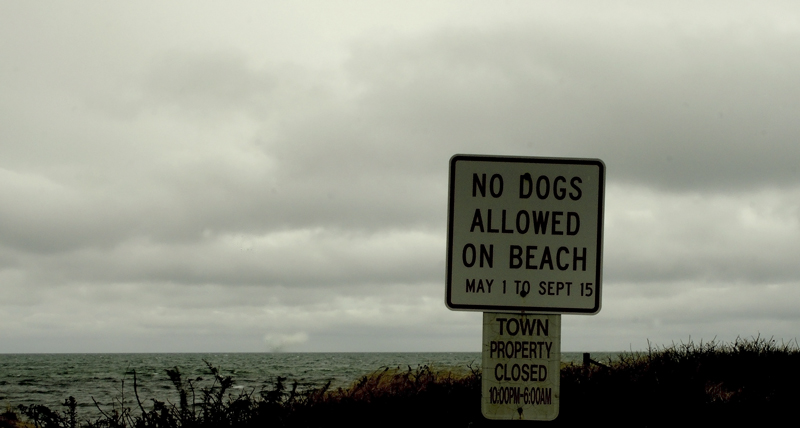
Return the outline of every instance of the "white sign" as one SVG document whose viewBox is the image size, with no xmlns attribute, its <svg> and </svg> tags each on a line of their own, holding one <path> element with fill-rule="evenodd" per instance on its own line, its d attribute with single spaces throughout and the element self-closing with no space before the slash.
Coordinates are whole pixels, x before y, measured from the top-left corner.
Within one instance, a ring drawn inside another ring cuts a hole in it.
<svg viewBox="0 0 800 428">
<path fill-rule="evenodd" d="M 526 420 L 552 420 L 557 417 L 559 409 L 560 383 L 560 369 L 561 315 L 493 313 L 484 312 L 483 319 L 482 383 L 482 413 L 487 419 Z"/>
<path fill-rule="evenodd" d="M 599 312 L 601 303 L 603 214 L 604 210 L 605 165 L 598 159 L 580 159 L 454 155 L 450 161 L 446 303 L 450 309 L 463 310 L 593 314 Z"/>
</svg>

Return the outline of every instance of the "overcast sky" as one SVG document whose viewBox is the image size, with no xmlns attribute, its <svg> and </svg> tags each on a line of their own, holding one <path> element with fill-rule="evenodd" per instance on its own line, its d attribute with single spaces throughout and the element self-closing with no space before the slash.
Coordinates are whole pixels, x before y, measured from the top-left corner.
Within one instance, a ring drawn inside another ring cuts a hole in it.
<svg viewBox="0 0 800 428">
<path fill-rule="evenodd" d="M 602 159 L 607 167 L 603 302 L 599 315 L 563 315 L 563 351 L 618 351 L 682 342 L 757 336 L 794 341 L 800 331 L 800 11 L 794 2 L 429 2 L 1 2 L 0 7 L 0 352 L 481 351 L 481 313 L 447 310 L 444 299 L 449 157 L 457 153 Z"/>
</svg>

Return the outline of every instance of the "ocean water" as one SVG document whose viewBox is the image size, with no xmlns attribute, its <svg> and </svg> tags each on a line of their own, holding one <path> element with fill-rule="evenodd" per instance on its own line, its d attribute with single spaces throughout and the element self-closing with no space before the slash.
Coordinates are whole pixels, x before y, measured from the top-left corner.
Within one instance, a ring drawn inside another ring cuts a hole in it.
<svg viewBox="0 0 800 428">
<path fill-rule="evenodd" d="M 346 387 L 366 374 L 389 367 L 405 369 L 428 365 L 432 367 L 466 371 L 471 367 L 480 369 L 481 353 L 245 353 L 119 354 L 0 354 L 0 411 L 9 406 L 43 404 L 54 410 L 66 410 L 62 405 L 69 396 L 76 397 L 79 417 L 92 419 L 100 416 L 99 408 L 106 412 L 121 404 L 135 409 L 134 378 L 135 372 L 138 393 L 143 403 L 152 403 L 151 398 L 178 404 L 178 395 L 166 372 L 177 367 L 184 380 L 192 380 L 198 395 L 201 388 L 212 386 L 214 380 L 207 363 L 218 369 L 221 375 L 233 377 L 233 394 L 273 389 L 279 376 L 285 378 L 288 389 L 296 381 L 300 390 L 322 386 L 329 382 L 332 388 Z M 561 355 L 564 362 L 581 362 L 582 353 L 566 353 Z M 612 355 L 592 354 L 593 358 L 600 361 Z"/>
</svg>

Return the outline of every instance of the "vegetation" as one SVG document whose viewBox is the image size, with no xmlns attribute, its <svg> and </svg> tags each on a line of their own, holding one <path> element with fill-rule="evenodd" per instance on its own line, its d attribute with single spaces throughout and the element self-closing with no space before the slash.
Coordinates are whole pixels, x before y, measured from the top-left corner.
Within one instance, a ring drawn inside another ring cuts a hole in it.
<svg viewBox="0 0 800 428">
<path fill-rule="evenodd" d="M 527 423 L 486 421 L 480 414 L 481 372 L 471 367 L 460 373 L 428 367 L 384 369 L 363 377 L 348 388 L 331 389 L 329 385 L 299 392 L 296 383 L 287 387 L 286 378 L 279 378 L 272 388 L 259 391 L 244 391 L 235 395 L 230 393 L 234 380 L 207 364 L 214 384 L 200 388 L 196 386 L 197 380 L 185 380 L 177 368 L 166 371 L 179 396 L 177 404 L 153 399 L 143 402 L 138 397 L 136 374 L 134 378 L 135 408 L 124 407 L 120 399 L 113 410 L 94 420 L 79 420 L 74 399 L 66 399 L 63 411 L 55 411 L 41 405 L 19 406 L 0 415 L 0 428 L 27 426 L 46 428 L 95 428 L 313 427 L 330 426 L 342 421 L 350 427 L 394 426 L 479 427 Z M 755 338 L 727 344 L 714 342 L 679 344 L 635 354 L 624 354 L 601 365 L 563 365 L 561 372 L 560 416 L 555 421 L 537 423 L 552 426 L 584 426 L 606 422 L 621 426 L 656 426 L 716 424 L 727 423 L 739 426 L 749 423 L 783 422 L 800 397 L 800 351 L 795 344 L 778 344 L 770 339 Z"/>
<path fill-rule="evenodd" d="M 716 342 L 679 344 L 661 348 L 651 348 L 648 353 L 622 355 L 605 367 L 593 367 L 589 370 L 576 366 L 563 368 L 561 375 L 561 422 L 568 426 L 589 421 L 608 420 L 624 426 L 669 426 L 688 423 L 695 425 L 728 423 L 734 426 L 743 426 L 749 423 L 760 425 L 771 422 L 786 423 L 787 414 L 800 399 L 800 350 L 795 342 L 777 344 L 774 340 L 757 337 L 749 340 L 738 339 L 730 344 Z"/>
</svg>

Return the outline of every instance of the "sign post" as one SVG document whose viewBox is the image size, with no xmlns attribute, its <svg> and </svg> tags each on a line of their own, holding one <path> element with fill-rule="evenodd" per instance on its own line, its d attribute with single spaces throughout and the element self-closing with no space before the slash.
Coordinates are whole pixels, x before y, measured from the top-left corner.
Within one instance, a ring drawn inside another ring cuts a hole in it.
<svg viewBox="0 0 800 428">
<path fill-rule="evenodd" d="M 605 179 L 605 165 L 598 159 L 584 159 L 455 155 L 450 160 L 446 286 L 445 304 L 452 310 L 483 311 L 482 384 L 482 414 L 489 419 L 554 420 L 558 414 L 560 390 L 561 314 L 596 314 L 600 311 L 602 290 L 602 249 Z"/>
</svg>

